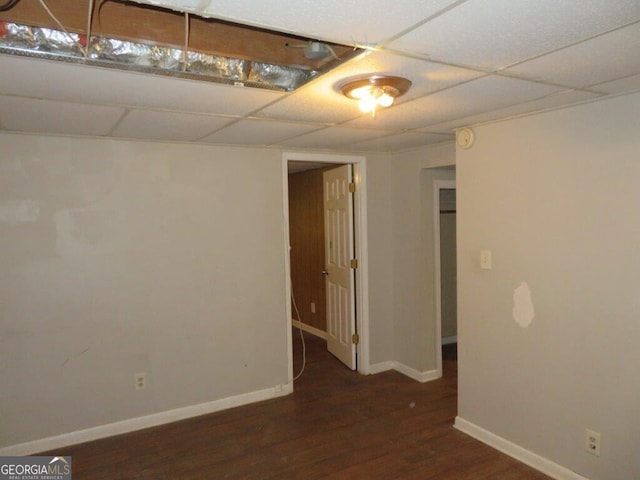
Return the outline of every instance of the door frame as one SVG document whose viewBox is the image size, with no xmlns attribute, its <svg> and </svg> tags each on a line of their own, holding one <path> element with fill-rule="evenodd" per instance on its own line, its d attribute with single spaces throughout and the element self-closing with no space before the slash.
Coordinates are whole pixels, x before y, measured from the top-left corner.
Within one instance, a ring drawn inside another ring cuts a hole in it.
<svg viewBox="0 0 640 480">
<path fill-rule="evenodd" d="M 356 347 L 357 361 L 357 371 L 361 374 L 366 375 L 370 373 L 369 330 L 368 265 L 366 178 L 366 157 L 350 155 L 283 152 L 282 157 L 283 199 L 284 231 L 283 239 L 285 266 L 285 296 L 287 336 L 288 372 L 289 384 L 293 387 L 292 315 L 291 308 L 291 274 L 290 259 L 288 167 L 288 161 L 307 162 L 320 162 L 338 164 L 352 164 L 356 189 L 353 206 L 354 218 L 355 254 L 358 259 L 358 267 L 355 272 L 356 327 L 360 341 Z"/>
<path fill-rule="evenodd" d="M 441 258 L 440 235 L 440 190 L 452 189 L 456 189 L 456 180 L 434 180 L 434 249 L 435 257 L 434 261 L 435 269 L 435 279 L 434 277 L 435 293 L 436 325 L 435 345 L 436 359 L 436 367 L 438 374 L 438 378 L 442 376 L 443 372 L 442 365 L 442 312 L 441 297 L 442 293 L 441 278 Z"/>
</svg>

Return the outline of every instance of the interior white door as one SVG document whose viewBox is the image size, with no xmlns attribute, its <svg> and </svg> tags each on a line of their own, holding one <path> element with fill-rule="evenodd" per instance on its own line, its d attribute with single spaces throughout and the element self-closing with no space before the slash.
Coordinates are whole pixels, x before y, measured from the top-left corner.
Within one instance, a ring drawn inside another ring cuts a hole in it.
<svg viewBox="0 0 640 480">
<path fill-rule="evenodd" d="M 323 172 L 324 196 L 325 242 L 325 268 L 327 307 L 327 346 L 329 351 L 352 370 L 356 370 L 356 347 L 353 337 L 355 325 L 354 272 L 350 263 L 354 256 L 353 227 L 353 196 L 349 188 L 352 176 L 350 164 Z"/>
</svg>

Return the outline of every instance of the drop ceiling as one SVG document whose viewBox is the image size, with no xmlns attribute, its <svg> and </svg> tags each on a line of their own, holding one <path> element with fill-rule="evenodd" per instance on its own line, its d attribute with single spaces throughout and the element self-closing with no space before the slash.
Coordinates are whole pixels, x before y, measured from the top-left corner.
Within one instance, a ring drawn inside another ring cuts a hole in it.
<svg viewBox="0 0 640 480">
<path fill-rule="evenodd" d="M 452 140 L 456 128 L 564 106 L 640 90 L 640 4 L 639 0 L 395 0 L 325 1 L 253 0 L 146 0 L 141 3 L 353 47 L 364 48 L 362 53 L 292 92 L 258 89 L 9 55 L 0 55 L 0 129 L 7 131 L 96 136 L 205 143 L 356 152 L 399 151 Z M 371 73 L 404 76 L 413 82 L 412 88 L 389 109 L 378 111 L 376 118 L 359 113 L 356 103 L 339 94 L 335 85 L 344 79 Z M 64 0 L 47 0 L 54 14 Z"/>
</svg>

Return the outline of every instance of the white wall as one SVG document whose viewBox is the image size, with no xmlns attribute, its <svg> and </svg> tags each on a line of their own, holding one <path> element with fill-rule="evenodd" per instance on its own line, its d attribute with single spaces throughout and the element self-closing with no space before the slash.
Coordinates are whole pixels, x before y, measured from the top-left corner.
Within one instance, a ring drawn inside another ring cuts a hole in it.
<svg viewBox="0 0 640 480">
<path fill-rule="evenodd" d="M 393 255 L 391 249 L 393 242 L 393 234 L 391 226 L 393 222 L 392 208 L 393 194 L 393 185 L 389 180 L 392 176 L 392 165 L 387 155 L 373 155 L 367 157 L 367 209 L 369 277 L 369 304 L 370 340 L 370 364 L 377 364 L 392 361 L 394 357 L 394 327 L 393 296 L 394 289 L 393 266 Z"/>
<path fill-rule="evenodd" d="M 592 480 L 625 480 L 640 477 L 640 376 L 638 372 L 640 364 L 640 143 L 639 130 L 640 95 L 633 95 L 475 128 L 476 142 L 472 149 L 457 151 L 458 237 L 459 417 Z M 530 287 L 535 316 L 526 329 L 513 320 L 513 293 L 523 281 Z M 602 457 L 590 456 L 583 449 L 585 427 L 602 433 Z M 492 250 L 493 270 L 479 270 L 480 249 Z"/>
<path fill-rule="evenodd" d="M 455 179 L 454 169 L 441 169 L 436 167 L 452 166 L 455 162 L 453 144 L 445 144 L 393 155 L 391 164 L 393 189 L 392 206 L 392 237 L 391 250 L 393 257 L 393 283 L 394 360 L 421 374 L 432 374 L 436 368 L 435 343 L 436 328 L 435 319 L 435 294 L 434 285 L 435 273 L 434 232 L 434 181 Z"/>
<path fill-rule="evenodd" d="M 284 277 L 281 152 L 250 149 L 0 134 L 0 421 L 0 447 L 269 388 L 288 382 Z M 134 373 L 148 372 L 148 389 L 134 391 Z"/>
</svg>

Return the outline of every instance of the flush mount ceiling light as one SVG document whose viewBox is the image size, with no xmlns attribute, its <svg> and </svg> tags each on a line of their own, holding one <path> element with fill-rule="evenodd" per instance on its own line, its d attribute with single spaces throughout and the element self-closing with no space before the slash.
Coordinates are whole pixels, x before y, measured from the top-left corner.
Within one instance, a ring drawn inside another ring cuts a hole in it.
<svg viewBox="0 0 640 480">
<path fill-rule="evenodd" d="M 358 101 L 358 106 L 363 113 L 370 113 L 375 116 L 376 109 L 380 107 L 385 108 L 390 107 L 394 102 L 397 97 L 401 96 L 407 92 L 412 83 L 408 79 L 396 76 L 376 75 L 349 80 L 341 84 L 339 87 L 340 92 L 347 97 Z"/>
</svg>

